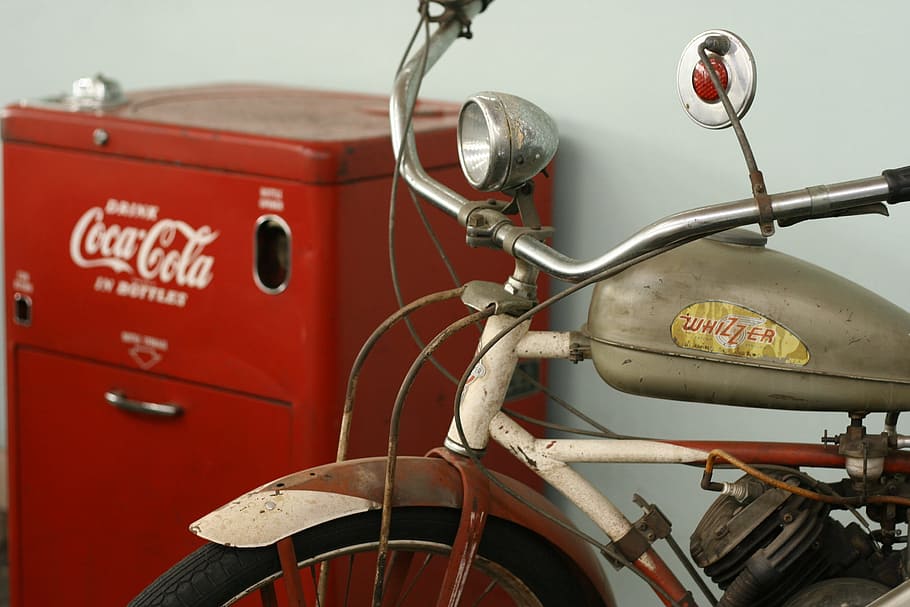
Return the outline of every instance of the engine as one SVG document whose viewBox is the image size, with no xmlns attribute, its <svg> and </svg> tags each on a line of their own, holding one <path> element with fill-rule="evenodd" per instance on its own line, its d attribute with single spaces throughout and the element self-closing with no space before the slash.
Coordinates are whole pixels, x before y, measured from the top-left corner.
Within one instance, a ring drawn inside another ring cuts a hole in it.
<svg viewBox="0 0 910 607">
<path fill-rule="evenodd" d="M 691 536 L 690 549 L 693 560 L 725 592 L 717 607 L 734 607 L 796 605 L 807 607 L 830 604 L 818 598 L 834 592 L 843 605 L 864 605 L 901 581 L 901 554 L 881 547 L 873 536 L 855 522 L 845 526 L 831 516 L 831 508 L 827 504 L 766 485 L 746 475 L 737 481 L 735 495 L 723 495 L 712 504 Z M 819 491 L 818 483 L 799 471 L 783 469 L 768 473 L 786 483 Z"/>
</svg>

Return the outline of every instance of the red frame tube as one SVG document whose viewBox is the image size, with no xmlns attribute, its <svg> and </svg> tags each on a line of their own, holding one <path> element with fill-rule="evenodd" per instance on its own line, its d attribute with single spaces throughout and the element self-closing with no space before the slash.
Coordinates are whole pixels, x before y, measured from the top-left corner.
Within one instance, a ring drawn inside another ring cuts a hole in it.
<svg viewBox="0 0 910 607">
<path fill-rule="evenodd" d="M 678 441 L 674 440 L 665 440 L 661 442 L 702 451 L 707 453 L 715 449 L 720 449 L 750 464 L 769 464 L 799 467 L 803 466 L 825 468 L 845 468 L 845 457 L 838 454 L 835 446 L 818 444 L 790 443 L 693 440 Z M 898 451 L 888 454 L 885 459 L 884 469 L 885 473 L 910 473 L 910 453 Z"/>
</svg>

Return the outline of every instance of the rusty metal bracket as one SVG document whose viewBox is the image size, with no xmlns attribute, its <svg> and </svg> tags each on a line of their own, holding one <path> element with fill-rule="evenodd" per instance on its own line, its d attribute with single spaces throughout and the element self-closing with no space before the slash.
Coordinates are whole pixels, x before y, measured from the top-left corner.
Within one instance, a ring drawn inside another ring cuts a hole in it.
<svg viewBox="0 0 910 607">
<path fill-rule="evenodd" d="M 475 310 L 484 310 L 493 305 L 495 314 L 507 314 L 511 316 L 518 316 L 531 309 L 535 303 L 528 299 L 508 292 L 501 284 L 485 281 L 472 281 L 467 283 L 461 297 L 462 302 L 467 306 Z"/>
<path fill-rule="evenodd" d="M 644 536 L 633 527 L 621 538 L 612 542 L 611 546 L 622 555 L 624 561 L 615 557 L 607 551 L 603 551 L 602 554 L 607 561 L 617 570 L 625 568 L 629 563 L 633 563 L 650 548 L 650 543 L 646 540 Z"/>
<path fill-rule="evenodd" d="M 752 186 L 753 196 L 759 209 L 759 223 L 762 235 L 766 237 L 772 236 L 775 232 L 773 211 L 771 197 L 768 195 L 762 172 L 756 168 L 750 172 L 750 179 Z"/>
<path fill-rule="evenodd" d="M 632 526 L 624 536 L 612 544 L 628 562 L 635 562 L 646 552 L 650 549 L 651 544 L 661 539 L 669 537 L 672 525 L 669 520 L 656 505 L 650 504 L 639 495 L 634 493 L 633 501 L 643 509 L 644 513 Z M 605 557 L 617 569 L 622 569 L 626 564 L 604 552 Z"/>
<path fill-rule="evenodd" d="M 671 532 L 672 525 L 669 520 L 656 505 L 649 503 L 638 494 L 633 494 L 633 500 L 644 512 L 643 516 L 635 523 L 635 527 L 652 543 L 659 539 L 663 539 L 669 536 Z"/>
<path fill-rule="evenodd" d="M 487 519 L 491 500 L 489 480 L 469 459 L 438 447 L 428 455 L 442 458 L 458 471 L 462 479 L 463 499 L 460 522 L 452 547 L 451 554 L 437 601 L 437 607 L 457 607 L 461 598 L 470 568 L 477 554 Z"/>
</svg>

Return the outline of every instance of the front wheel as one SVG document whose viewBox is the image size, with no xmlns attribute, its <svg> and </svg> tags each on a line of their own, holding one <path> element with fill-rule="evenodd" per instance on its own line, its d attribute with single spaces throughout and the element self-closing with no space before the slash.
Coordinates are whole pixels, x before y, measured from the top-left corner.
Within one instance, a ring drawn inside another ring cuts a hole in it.
<svg viewBox="0 0 910 607">
<path fill-rule="evenodd" d="M 461 605 L 518 605 L 536 607 L 563 605 L 604 605 L 591 584 L 566 556 L 538 535 L 505 520 L 490 517 L 462 599 Z M 276 548 L 236 549 L 208 543 L 167 571 L 130 603 L 130 607 L 212 607 L 228 605 L 274 605 L 284 597 L 281 568 Z M 337 519 L 295 534 L 293 540 L 301 579 L 310 605 L 317 605 L 314 588 L 322 567 L 329 563 L 329 584 L 326 600 L 317 607 L 367 606 L 371 603 L 381 512 L 373 511 Z M 385 604 L 398 606 L 435 604 L 459 522 L 460 512 L 449 508 L 399 508 L 393 512 L 388 568 L 396 578 L 386 582 Z"/>
</svg>

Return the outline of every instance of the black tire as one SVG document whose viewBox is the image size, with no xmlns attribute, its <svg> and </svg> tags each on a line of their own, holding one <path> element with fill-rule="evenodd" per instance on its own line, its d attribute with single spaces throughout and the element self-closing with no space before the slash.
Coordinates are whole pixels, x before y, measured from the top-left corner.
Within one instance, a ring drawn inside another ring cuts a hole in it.
<svg viewBox="0 0 910 607">
<path fill-rule="evenodd" d="M 524 528 L 500 519 L 489 518 L 461 605 L 477 605 L 470 593 L 480 593 L 482 604 L 511 604 L 551 606 L 564 605 L 604 605 L 590 582 L 566 556 L 540 537 Z M 239 597 L 258 594 L 258 588 L 279 577 L 281 571 L 276 548 L 239 549 L 209 543 L 194 552 L 161 576 L 130 603 L 130 607 L 221 607 Z M 321 607 L 370 604 L 380 512 L 374 511 L 338 519 L 301 532 L 293 536 L 304 584 L 312 587 L 316 574 L 315 563 L 333 559 L 330 569 L 334 575 L 353 569 L 362 560 L 363 570 L 354 574 L 354 584 L 333 579 L 332 587 L 339 590 L 336 597 L 329 596 Z M 410 572 L 420 571 L 420 586 L 402 593 L 403 605 L 428 603 L 427 595 L 438 589 L 440 577 L 423 579 L 433 567 L 444 570 L 448 551 L 458 526 L 460 511 L 443 508 L 401 508 L 394 511 L 390 541 L 390 562 L 399 555 L 421 553 L 434 565 L 421 567 L 419 559 L 414 559 Z M 483 594 L 493 580 L 498 585 L 492 593 Z M 409 577 L 403 588 L 413 583 Z M 280 598 L 283 591 L 280 587 L 276 592 Z M 354 557 L 366 553 L 358 562 Z"/>
</svg>

